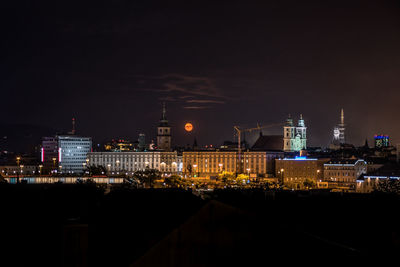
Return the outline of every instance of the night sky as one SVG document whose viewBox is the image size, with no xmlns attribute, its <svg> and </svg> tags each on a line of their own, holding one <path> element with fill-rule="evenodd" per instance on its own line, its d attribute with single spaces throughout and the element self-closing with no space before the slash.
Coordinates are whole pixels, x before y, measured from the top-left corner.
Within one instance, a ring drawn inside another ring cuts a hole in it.
<svg viewBox="0 0 400 267">
<path fill-rule="evenodd" d="M 177 144 L 192 143 L 195 135 L 200 144 L 217 144 L 233 138 L 233 124 L 252 128 L 257 124 L 283 123 L 289 113 L 296 118 L 302 113 L 308 127 L 309 146 L 327 146 L 331 140 L 333 127 L 339 122 L 341 107 L 345 109 L 348 141 L 357 145 L 379 133 L 391 135 L 393 143 L 400 143 L 400 6 L 397 1 L 152 1 L 141 1 L 14 1 L 0 6 L 2 19 L 0 74 L 1 102 L 1 123 L 40 125 L 57 129 L 69 129 L 71 117 L 76 117 L 78 133 L 100 140 L 118 137 L 126 137 L 135 140 L 140 132 L 145 132 L 148 140 L 155 135 L 155 130 L 161 115 L 162 101 L 167 103 L 167 116 L 173 128 L 173 142 Z M 183 127 L 186 120 L 194 123 L 195 131 L 188 136 Z M 281 134 L 281 127 L 264 130 L 264 134 Z"/>
</svg>

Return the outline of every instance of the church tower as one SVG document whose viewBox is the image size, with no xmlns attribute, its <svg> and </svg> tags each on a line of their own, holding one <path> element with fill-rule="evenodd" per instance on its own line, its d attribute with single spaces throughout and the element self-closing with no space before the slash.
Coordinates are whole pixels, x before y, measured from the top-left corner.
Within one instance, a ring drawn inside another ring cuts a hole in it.
<svg viewBox="0 0 400 267">
<path fill-rule="evenodd" d="M 295 136 L 295 128 L 293 124 L 293 120 L 289 113 L 289 116 L 286 121 L 286 123 L 284 127 L 284 151 L 293 151 L 293 140 Z"/>
<path fill-rule="evenodd" d="M 286 123 L 284 127 L 284 151 L 287 152 L 292 152 L 296 151 L 305 150 L 307 147 L 307 139 L 306 130 L 307 128 L 303 119 L 302 115 L 300 115 L 297 126 L 294 125 L 293 120 L 289 114 L 289 118 L 286 121 Z"/>
<path fill-rule="evenodd" d="M 296 139 L 297 137 L 295 151 L 298 151 L 307 149 L 307 142 L 306 129 L 305 122 L 304 122 L 302 114 L 300 114 L 300 118 L 298 122 L 298 126 L 296 128 Z"/>
<path fill-rule="evenodd" d="M 157 128 L 157 145 L 158 149 L 161 149 L 166 151 L 170 151 L 171 149 L 171 128 L 168 123 L 168 121 L 166 117 L 166 110 L 165 103 L 163 103 L 163 105 L 162 116 L 158 127 Z"/>
</svg>

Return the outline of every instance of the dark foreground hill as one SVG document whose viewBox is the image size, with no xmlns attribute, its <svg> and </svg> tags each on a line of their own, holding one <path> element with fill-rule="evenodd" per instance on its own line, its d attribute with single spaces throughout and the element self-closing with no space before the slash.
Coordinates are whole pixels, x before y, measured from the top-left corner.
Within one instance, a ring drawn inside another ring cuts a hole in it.
<svg viewBox="0 0 400 267">
<path fill-rule="evenodd" d="M 274 261 L 313 265 L 336 261 L 340 263 L 352 260 L 359 263 L 374 258 L 387 261 L 399 251 L 398 211 L 399 197 L 385 195 L 333 194 L 317 192 L 304 192 L 218 191 L 205 196 L 205 200 L 186 191 L 174 190 L 135 190 L 118 188 L 105 195 L 103 189 L 90 185 L 18 185 L 0 184 L 1 215 L 1 235 L 2 245 L 0 263 L 4 266 L 261 266 L 267 266 Z"/>
</svg>

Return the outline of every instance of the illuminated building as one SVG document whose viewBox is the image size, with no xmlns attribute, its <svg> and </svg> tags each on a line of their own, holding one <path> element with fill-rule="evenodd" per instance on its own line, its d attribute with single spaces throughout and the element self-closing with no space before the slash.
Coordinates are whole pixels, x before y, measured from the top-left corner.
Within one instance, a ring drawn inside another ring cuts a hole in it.
<svg viewBox="0 0 400 267">
<path fill-rule="evenodd" d="M 134 149 L 134 144 L 128 140 L 126 139 L 112 139 L 110 143 L 109 141 L 104 147 L 106 151 L 118 152 L 127 151 L 133 151 Z"/>
<path fill-rule="evenodd" d="M 90 137 L 83 137 L 68 135 L 59 135 L 61 136 L 49 137 L 44 137 L 42 143 L 41 159 L 43 163 L 45 170 L 50 171 L 68 173 L 83 173 L 86 166 L 87 153 L 91 151 L 92 146 L 92 142 Z"/>
<path fill-rule="evenodd" d="M 162 116 L 158 127 L 157 128 L 157 148 L 166 151 L 170 151 L 171 149 L 171 128 L 168 123 L 168 121 L 166 117 L 166 110 L 165 103 L 163 103 L 163 107 Z"/>
<path fill-rule="evenodd" d="M 44 137 L 42 138 L 41 157 L 41 161 L 43 164 L 43 171 L 48 172 L 55 169 L 58 165 L 58 152 L 59 154 L 58 147 L 58 141 L 57 136 L 55 137 Z"/>
<path fill-rule="evenodd" d="M 132 175 L 136 171 L 144 171 L 146 168 L 159 170 L 163 174 L 177 174 L 182 168 L 181 163 L 178 162 L 177 152 L 150 151 L 144 152 L 130 152 L 94 152 L 88 153 L 89 165 L 92 166 L 102 166 L 111 174 L 129 173 L 127 175 Z"/>
<path fill-rule="evenodd" d="M 39 166 L 35 165 L 26 165 L 20 164 L 22 165 L 10 165 L 0 166 L 0 175 L 2 176 L 11 175 L 15 175 L 18 173 L 22 175 L 28 175 L 39 174 Z"/>
<path fill-rule="evenodd" d="M 234 174 L 238 171 L 237 165 L 238 153 L 235 151 L 221 151 L 217 150 L 213 151 L 183 151 L 183 168 L 182 172 L 185 177 L 209 177 L 216 176 L 223 172 Z M 244 172 L 250 175 L 250 177 L 265 176 L 267 172 L 267 153 L 262 151 L 244 151 L 241 158 Z"/>
<path fill-rule="evenodd" d="M 43 184 L 60 183 L 60 182 L 64 184 L 75 184 L 79 181 L 84 182 L 89 180 L 93 181 L 98 184 L 120 184 L 125 182 L 124 178 L 104 177 L 81 177 L 77 176 L 73 177 L 69 176 L 68 177 L 56 176 L 35 176 L 33 177 L 20 177 L 20 182 L 24 181 L 28 184 Z M 9 183 L 13 184 L 17 183 L 17 178 L 15 177 L 5 177 L 4 179 Z"/>
<path fill-rule="evenodd" d="M 299 119 L 298 121 L 298 125 L 296 126 L 294 125 L 293 120 L 289 114 L 289 118 L 286 121 L 286 123 L 284 127 L 284 136 L 283 138 L 284 144 L 283 148 L 285 152 L 292 152 L 296 151 L 297 152 L 301 150 L 305 150 L 307 147 L 307 138 L 306 133 L 307 127 L 305 127 L 305 124 L 301 114 Z"/>
<path fill-rule="evenodd" d="M 374 138 L 375 144 L 375 148 L 378 148 L 389 147 L 390 143 L 389 140 L 389 136 L 385 135 L 375 135 Z"/>
<path fill-rule="evenodd" d="M 58 144 L 59 156 L 58 154 L 59 171 L 66 173 L 83 173 L 86 168 L 86 164 L 87 154 L 91 151 L 92 145 L 92 141 L 90 137 L 68 136 L 58 136 Z"/>
<path fill-rule="evenodd" d="M 254 144 L 251 149 L 253 151 L 264 151 L 266 154 L 266 172 L 269 177 L 274 177 L 275 171 L 275 159 L 284 158 L 283 146 L 282 142 L 283 136 L 281 135 L 263 135 L 261 131 L 259 137 Z"/>
<path fill-rule="evenodd" d="M 327 182 L 330 188 L 339 188 L 348 190 L 349 189 L 355 189 L 356 184 L 356 180 L 362 175 L 367 173 L 367 162 L 361 159 L 347 159 L 343 160 L 332 160 L 324 164 L 324 181 Z"/>
<path fill-rule="evenodd" d="M 302 189 L 305 187 L 304 183 L 308 181 L 315 183 L 322 181 L 323 177 L 324 164 L 330 160 L 328 159 L 315 159 L 304 157 L 295 157 L 297 158 L 292 158 L 276 159 L 276 177 L 283 182 L 285 186 L 295 189 Z"/>
</svg>

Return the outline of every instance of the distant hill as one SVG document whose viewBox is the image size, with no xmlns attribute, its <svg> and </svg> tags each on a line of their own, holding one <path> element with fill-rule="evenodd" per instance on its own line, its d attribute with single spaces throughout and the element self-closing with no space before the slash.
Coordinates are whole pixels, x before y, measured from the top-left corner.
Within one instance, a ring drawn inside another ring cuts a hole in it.
<svg viewBox="0 0 400 267">
<path fill-rule="evenodd" d="M 18 153 L 35 153 L 35 147 L 37 147 L 41 144 L 41 140 L 43 136 L 50 136 L 56 134 L 57 130 L 43 126 L 38 125 L 20 124 L 14 124 L 0 123 L 0 151 L 6 151 Z"/>
</svg>

